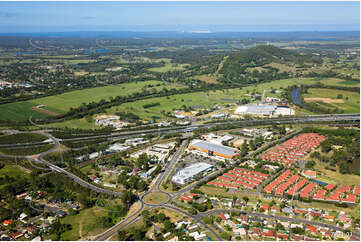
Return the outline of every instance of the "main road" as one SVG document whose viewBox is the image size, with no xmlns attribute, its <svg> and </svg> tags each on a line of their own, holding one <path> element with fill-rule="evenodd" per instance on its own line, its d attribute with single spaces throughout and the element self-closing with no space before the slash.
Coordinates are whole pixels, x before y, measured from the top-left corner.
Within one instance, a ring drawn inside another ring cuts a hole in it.
<svg viewBox="0 0 361 242">
<path fill-rule="evenodd" d="M 192 131 L 201 128 L 210 128 L 215 127 L 219 125 L 226 125 L 230 124 L 244 126 L 253 126 L 271 124 L 303 123 L 312 122 L 329 122 L 352 121 L 360 121 L 360 114 L 327 114 L 323 115 L 296 116 L 292 116 L 273 118 L 254 119 L 246 120 L 233 120 L 221 122 L 215 122 L 200 124 L 193 124 L 182 126 L 178 126 L 159 128 L 154 129 L 134 130 L 119 132 L 113 132 L 109 134 L 88 136 L 69 138 L 61 139 L 64 141 L 76 141 L 94 139 L 105 138 L 134 136 L 139 135 L 139 136 L 150 133 L 160 133 L 165 134 L 178 133 L 182 133 Z M 33 144 L 39 144 L 38 142 Z"/>
<path fill-rule="evenodd" d="M 206 228 L 219 240 L 222 240 L 215 231 L 206 224 L 201 221 L 202 217 L 225 210 L 211 210 L 207 212 L 196 215 L 192 215 L 185 211 L 170 204 L 169 202 L 182 193 L 191 190 L 193 187 L 209 178 L 209 176 L 204 178 L 177 192 L 171 193 L 160 190 L 160 186 L 165 179 L 175 167 L 185 145 L 184 140 L 176 152 L 166 166 L 165 171 L 158 176 L 155 182 L 150 190 L 139 198 L 140 208 L 132 214 L 127 217 L 120 222 L 96 237 L 95 240 L 107 240 L 120 230 L 140 219 L 140 212 L 147 206 L 149 210 L 158 207 L 162 207 L 174 210 L 192 218 Z M 321 122 L 350 121 L 360 121 L 360 114 L 347 114 L 345 115 L 321 115 L 298 117 L 268 119 L 248 120 L 220 122 L 179 127 L 162 128 L 161 132 L 171 133 L 172 132 L 185 132 L 200 128 L 211 128 L 218 125 L 227 124 L 253 125 L 269 123 L 275 123 L 279 124 L 283 123 L 314 122 Z M 97 192 L 116 196 L 120 196 L 122 193 L 98 187 L 85 181 L 73 174 L 43 159 L 43 156 L 57 150 L 60 145 L 59 140 L 48 133 L 44 131 L 34 131 L 49 138 L 54 145 L 51 149 L 47 151 L 34 156 L 11 156 L 0 154 L 7 157 L 26 158 L 47 166 L 51 169 L 66 175 L 82 186 L 86 187 Z M 65 140 L 82 140 L 107 137 L 111 137 L 131 135 L 142 134 L 152 132 L 159 132 L 161 129 L 153 129 L 149 130 L 142 130 L 112 133 L 108 135 L 103 135 L 83 137 L 67 139 Z M 145 204 L 143 200 L 144 196 L 154 192 L 161 192 L 167 194 L 169 198 L 168 201 L 157 205 Z M 332 225 L 309 221 L 289 218 L 248 212 L 249 215 L 271 218 L 288 221 L 302 222 L 328 227 L 337 230 L 343 229 Z M 358 232 L 353 234 L 359 237 Z M 218 170 L 217 174 L 222 172 Z M 212 176 L 216 174 L 213 172 Z M 286 139 L 287 137 L 282 138 Z"/>
<path fill-rule="evenodd" d="M 200 219 L 203 217 L 208 216 L 219 213 L 228 213 L 232 211 L 249 215 L 250 216 L 259 217 L 269 219 L 273 219 L 282 221 L 286 221 L 296 223 L 300 223 L 309 224 L 317 226 L 324 227 L 338 231 L 344 231 L 344 229 L 340 227 L 333 225 L 330 224 L 307 220 L 303 219 L 293 218 L 288 217 L 271 215 L 260 213 L 256 213 L 242 210 L 238 209 L 214 209 L 203 213 L 200 213 L 196 215 L 195 216 Z M 352 235 L 357 237 L 359 239 L 361 235 L 357 232 L 352 232 Z"/>
</svg>

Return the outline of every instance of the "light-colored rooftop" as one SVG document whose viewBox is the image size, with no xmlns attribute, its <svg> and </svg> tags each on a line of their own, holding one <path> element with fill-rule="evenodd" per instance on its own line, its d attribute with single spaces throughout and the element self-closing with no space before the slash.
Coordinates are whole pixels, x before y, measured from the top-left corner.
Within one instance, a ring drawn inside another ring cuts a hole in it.
<svg viewBox="0 0 361 242">
<path fill-rule="evenodd" d="M 179 171 L 173 176 L 172 180 L 175 182 L 180 183 L 184 183 L 184 181 L 195 176 L 200 173 L 205 171 L 213 167 L 214 166 L 203 162 L 199 162 L 191 165 Z"/>
<path fill-rule="evenodd" d="M 225 155 L 232 157 L 234 156 L 237 151 L 238 150 L 234 148 L 221 145 L 208 142 L 200 140 L 193 140 L 191 144 L 190 145 L 200 149 L 203 149 Z"/>
</svg>

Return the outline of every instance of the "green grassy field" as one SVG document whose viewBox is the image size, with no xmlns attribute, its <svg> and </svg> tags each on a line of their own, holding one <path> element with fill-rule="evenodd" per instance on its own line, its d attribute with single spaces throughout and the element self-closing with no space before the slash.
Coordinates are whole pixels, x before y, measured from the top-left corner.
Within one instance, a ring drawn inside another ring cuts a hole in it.
<svg viewBox="0 0 361 242">
<path fill-rule="evenodd" d="M 331 86 L 335 86 L 354 87 L 359 87 L 360 85 L 360 83 L 355 82 L 351 81 L 347 81 L 342 79 L 336 78 L 303 78 L 301 79 L 295 79 L 295 84 L 301 85 L 302 84 L 310 85 L 315 84 L 318 82 L 319 82 L 325 85 Z"/>
<path fill-rule="evenodd" d="M 25 156 L 29 155 L 38 154 L 42 152 L 46 151 L 52 148 L 53 146 L 53 144 L 46 144 L 48 145 L 36 146 L 32 147 L 28 147 L 22 148 L 23 147 L 17 148 L 1 148 L 0 151 L 1 153 L 9 155 L 19 155 Z"/>
<path fill-rule="evenodd" d="M 324 107 L 329 108 L 327 107 L 338 108 L 344 110 L 345 113 L 359 113 L 360 109 L 360 94 L 356 92 L 352 92 L 348 91 L 332 89 L 318 88 L 312 88 L 308 89 L 308 94 L 304 94 L 305 101 L 307 101 L 306 98 L 322 98 L 337 99 L 338 94 L 342 94 L 343 98 L 343 103 L 328 102 L 324 101 L 322 101 L 326 104 L 322 104 Z M 348 99 L 345 98 L 347 97 Z M 314 102 L 316 101 L 311 101 Z"/>
<path fill-rule="evenodd" d="M 166 58 L 162 59 L 157 59 L 156 63 L 157 62 L 161 61 L 165 61 L 165 65 L 161 67 L 156 67 L 147 69 L 150 71 L 157 72 L 163 72 L 179 70 L 184 70 L 186 66 L 189 66 L 189 64 L 180 64 L 172 63 L 171 64 L 170 59 L 165 59 Z"/>
<path fill-rule="evenodd" d="M 14 102 L 16 103 L 12 103 L 0 105 L 0 120 L 26 120 L 28 117 L 33 116 L 33 118 L 44 118 L 48 116 L 46 114 L 37 112 L 38 111 L 31 110 L 31 107 L 36 106 L 30 102 Z"/>
<path fill-rule="evenodd" d="M 62 234 L 62 240 L 74 241 L 87 236 L 93 236 L 106 230 L 100 226 L 99 222 L 97 222 L 97 218 L 104 215 L 104 211 L 95 207 L 91 208 L 85 209 L 79 212 L 79 214 L 75 215 L 69 215 L 62 219 L 61 218 L 61 223 L 66 224 L 71 224 L 73 229 Z"/>
<path fill-rule="evenodd" d="M 208 108 L 212 107 L 215 104 L 231 104 L 233 103 L 221 100 L 221 98 L 225 98 L 239 100 L 246 98 L 247 90 L 250 94 L 254 91 L 261 94 L 265 89 L 268 90 L 272 88 L 278 89 L 292 85 L 296 82 L 301 83 L 309 83 L 314 81 L 310 78 L 306 79 L 288 79 L 280 80 L 253 86 L 245 87 L 241 89 L 238 88 L 214 91 L 174 95 L 169 97 L 151 98 L 153 99 L 142 100 L 130 103 L 126 103 L 106 110 L 107 114 L 113 114 L 117 111 L 130 112 L 135 113 L 142 118 L 147 120 L 152 119 L 153 116 L 165 117 L 161 113 L 161 111 L 171 111 L 174 109 L 178 109 L 184 105 L 189 106 L 198 105 L 202 105 Z M 162 104 L 144 110 L 143 105 L 151 103 L 158 103 Z M 278 97 L 280 94 L 267 92 L 266 95 L 269 96 Z"/>
<path fill-rule="evenodd" d="M 19 176 L 27 178 L 31 178 L 30 177 L 29 175 L 30 171 L 26 170 L 25 169 L 15 165 L 5 165 L 4 167 L 0 169 L 0 176 L 3 176 L 8 175 L 10 177 L 14 177 Z"/>
<path fill-rule="evenodd" d="M 152 85 L 161 84 L 159 87 L 153 87 L 159 90 L 164 87 L 173 88 L 178 88 L 182 86 L 176 85 L 165 84 L 159 81 L 144 81 L 146 82 L 131 83 L 86 89 L 74 91 L 52 96 L 21 102 L 17 102 L 8 104 L 0 105 L 0 120 L 24 120 L 33 115 L 34 118 L 44 118 L 48 114 L 40 113 L 29 108 L 42 104 L 45 105 L 45 109 L 59 114 L 67 112 L 72 107 L 74 108 L 79 106 L 83 103 L 96 102 L 102 99 L 109 100 L 110 97 L 130 95 L 129 94 L 140 91 L 147 85 Z"/>
<path fill-rule="evenodd" d="M 216 104 L 233 104 L 229 102 L 221 100 L 221 98 L 240 100 L 244 98 L 249 98 L 245 94 L 255 91 L 261 93 L 265 90 L 270 90 L 271 88 L 278 89 L 297 84 L 314 84 L 320 81 L 328 83 L 329 79 L 324 79 L 304 78 L 302 79 L 284 79 L 247 87 L 241 89 L 237 88 L 224 90 L 204 92 L 200 92 L 185 94 L 174 95 L 167 97 L 154 98 L 127 103 L 104 110 L 107 114 L 113 114 L 118 111 L 129 112 L 135 113 L 143 119 L 148 120 L 153 119 L 154 116 L 165 118 L 167 118 L 160 113 L 162 110 L 167 111 L 171 111 L 179 108 L 183 105 L 189 106 L 196 105 L 202 105 L 209 108 Z M 93 123 L 88 122 L 84 119 L 79 119 L 77 120 L 71 120 L 60 123 L 54 123 L 49 126 L 56 127 L 67 127 L 89 129 L 100 128 Z M 155 106 L 150 108 L 144 109 L 142 105 L 159 102 L 162 105 Z M 267 91 L 266 96 L 278 97 L 281 95 L 273 92 L 273 94 Z"/>
<path fill-rule="evenodd" d="M 43 125 L 45 126 L 49 126 L 57 128 L 62 128 L 69 127 L 85 129 L 100 129 L 103 127 L 99 127 L 101 126 L 95 124 L 95 122 L 89 122 L 84 118 L 80 119 L 74 119 L 62 122 L 60 122 L 49 124 Z"/>
<path fill-rule="evenodd" d="M 0 136 L 0 144 L 11 144 L 22 143 L 37 142 L 41 142 L 49 138 L 40 134 L 32 133 L 20 133 L 18 134 L 14 134 L 10 135 Z"/>
</svg>

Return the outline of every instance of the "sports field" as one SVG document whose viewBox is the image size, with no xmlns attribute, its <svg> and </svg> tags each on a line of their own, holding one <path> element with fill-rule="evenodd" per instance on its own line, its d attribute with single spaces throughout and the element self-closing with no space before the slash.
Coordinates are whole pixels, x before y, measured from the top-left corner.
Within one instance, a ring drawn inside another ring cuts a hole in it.
<svg viewBox="0 0 361 242">
<path fill-rule="evenodd" d="M 85 89 L 81 90 L 73 91 L 57 95 L 26 101 L 0 105 L 0 120 L 26 120 L 31 114 L 35 118 L 43 118 L 47 116 L 47 114 L 38 112 L 30 108 L 39 105 L 45 105 L 44 109 L 61 114 L 67 112 L 71 107 L 75 108 L 79 106 L 83 103 L 97 102 L 102 99 L 109 100 L 110 97 L 121 96 L 125 96 L 137 92 L 141 92 L 144 87 L 150 85 L 153 86 L 146 89 L 150 90 L 155 87 L 158 90 L 164 88 L 180 88 L 182 85 L 170 84 L 158 81 L 147 81 L 143 82 L 135 82 L 109 86 Z M 160 84 L 159 87 L 155 85 Z"/>
<path fill-rule="evenodd" d="M 318 88 L 308 88 L 308 94 L 303 94 L 304 100 L 307 102 L 312 102 L 317 103 L 323 107 L 328 108 L 338 108 L 342 110 L 346 113 L 359 113 L 360 109 L 360 94 L 356 92 L 352 92 L 348 91 L 332 89 Z M 342 95 L 342 98 L 339 98 L 338 95 Z"/>
</svg>

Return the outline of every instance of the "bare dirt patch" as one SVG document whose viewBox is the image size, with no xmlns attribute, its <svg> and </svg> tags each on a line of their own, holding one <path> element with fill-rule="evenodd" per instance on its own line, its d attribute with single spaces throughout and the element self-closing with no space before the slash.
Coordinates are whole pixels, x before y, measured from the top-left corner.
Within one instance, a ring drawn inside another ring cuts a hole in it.
<svg viewBox="0 0 361 242">
<path fill-rule="evenodd" d="M 241 147 L 244 142 L 244 139 L 238 139 L 234 141 L 233 144 L 233 145 L 237 147 Z"/>
<path fill-rule="evenodd" d="M 320 101 L 331 104 L 336 103 L 344 103 L 344 100 L 342 99 L 338 99 L 324 98 L 320 98 L 317 97 L 313 98 L 305 98 L 303 99 L 307 102 L 317 101 Z"/>
<path fill-rule="evenodd" d="M 57 116 L 61 114 L 51 111 L 41 108 L 36 107 L 32 107 L 29 109 L 36 111 L 40 113 L 46 114 L 50 116 Z"/>
</svg>

